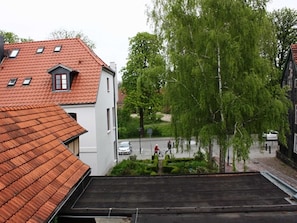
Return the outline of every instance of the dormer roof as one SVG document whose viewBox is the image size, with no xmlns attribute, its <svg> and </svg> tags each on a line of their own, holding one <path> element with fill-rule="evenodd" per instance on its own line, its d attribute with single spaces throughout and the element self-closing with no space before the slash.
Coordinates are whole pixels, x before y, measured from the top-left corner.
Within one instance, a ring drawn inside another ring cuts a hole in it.
<svg viewBox="0 0 297 223">
<path fill-rule="evenodd" d="M 67 39 L 28 42 L 9 44 L 4 44 L 4 50 L 10 53 L 5 57 L 0 65 L 0 106 L 29 105 L 33 105 L 43 103 L 53 103 L 62 105 L 69 104 L 89 104 L 96 103 L 101 73 L 103 67 L 109 68 L 81 39 L 77 38 Z M 79 73 L 79 75 L 73 75 L 73 79 L 71 79 L 71 89 L 68 91 L 53 91 L 53 80 L 49 73 L 60 67 L 66 69 L 73 74 Z M 14 85 L 8 87 L 8 83 L 12 78 L 17 80 Z M 31 78 L 29 85 L 23 85 L 24 78 Z M 18 50 L 17 56 L 12 57 L 8 56 L 15 50 Z"/>
<path fill-rule="evenodd" d="M 40 105 L 36 106 L 0 107 L 0 204 L 0 222 L 46 222 L 52 218 L 70 194 L 69 194 L 80 181 L 89 174 L 89 166 L 80 161 L 63 143 L 86 132 L 79 124 L 58 105 Z"/>
<path fill-rule="evenodd" d="M 48 73 L 51 73 L 59 68 L 65 69 L 66 70 L 70 73 L 77 73 L 75 74 L 79 73 L 78 71 L 64 65 L 59 63 L 59 64 L 56 65 L 47 70 Z"/>
</svg>

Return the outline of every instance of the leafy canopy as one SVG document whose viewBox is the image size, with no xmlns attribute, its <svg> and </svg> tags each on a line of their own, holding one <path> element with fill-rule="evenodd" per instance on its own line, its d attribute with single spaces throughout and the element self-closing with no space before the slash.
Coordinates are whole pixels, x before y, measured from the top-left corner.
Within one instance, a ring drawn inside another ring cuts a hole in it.
<svg viewBox="0 0 297 223">
<path fill-rule="evenodd" d="M 125 102 L 125 107 L 138 113 L 140 117 L 140 128 L 143 128 L 143 119 L 145 115 L 149 116 L 149 115 L 153 116 L 160 108 L 162 101 L 162 96 L 161 91 L 164 82 L 163 77 L 165 69 L 165 63 L 161 53 L 161 45 L 156 35 L 145 32 L 143 33 L 139 33 L 134 37 L 130 39 L 129 48 L 129 53 L 127 65 L 122 70 L 123 75 L 122 78 L 122 86 L 121 88 L 126 95 Z"/>
<path fill-rule="evenodd" d="M 223 172 L 226 149 L 231 145 L 239 159 L 248 159 L 248 151 L 253 141 L 252 134 L 262 135 L 262 132 L 270 128 L 284 132 L 287 128 L 287 120 L 288 102 L 285 95 L 285 91 L 279 86 L 273 85 L 273 92 L 270 91 L 272 87 L 270 83 L 271 75 L 275 73 L 274 68 L 271 63 L 271 49 L 267 46 L 269 41 L 274 41 L 272 26 L 265 11 L 267 0 L 226 0 L 222 1 L 212 0 L 154 0 L 152 9 L 149 15 L 158 36 L 163 39 L 169 63 L 167 75 L 167 92 L 171 107 L 173 124 L 176 129 L 176 137 L 180 136 L 188 139 L 193 135 L 205 146 L 210 144 L 212 140 L 216 139 L 221 149 L 221 170 Z"/>
</svg>

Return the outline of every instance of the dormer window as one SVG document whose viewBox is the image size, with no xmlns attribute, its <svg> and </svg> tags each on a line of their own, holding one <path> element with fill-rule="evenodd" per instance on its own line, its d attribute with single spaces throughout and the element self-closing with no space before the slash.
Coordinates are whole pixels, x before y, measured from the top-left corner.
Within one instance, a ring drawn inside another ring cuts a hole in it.
<svg viewBox="0 0 297 223">
<path fill-rule="evenodd" d="M 13 78 L 11 79 L 10 79 L 7 85 L 7 86 L 11 86 L 10 87 L 15 85 L 17 81 L 17 78 Z"/>
<path fill-rule="evenodd" d="M 48 73 L 52 75 L 52 85 L 53 91 L 69 91 L 71 90 L 71 86 L 74 78 L 79 72 L 63 65 L 61 64 L 59 64 L 48 70 Z"/>
<path fill-rule="evenodd" d="M 57 45 L 54 49 L 54 52 L 60 52 L 61 51 L 61 47 L 62 47 L 60 44 L 58 47 Z"/>
<path fill-rule="evenodd" d="M 9 56 L 9 58 L 14 58 L 18 55 L 19 51 L 19 49 L 16 49 L 12 50 Z"/>
</svg>

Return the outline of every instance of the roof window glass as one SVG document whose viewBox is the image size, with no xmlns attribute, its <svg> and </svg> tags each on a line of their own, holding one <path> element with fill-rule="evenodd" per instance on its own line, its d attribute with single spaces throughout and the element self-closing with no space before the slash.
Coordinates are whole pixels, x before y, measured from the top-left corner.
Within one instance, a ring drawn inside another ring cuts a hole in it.
<svg viewBox="0 0 297 223">
<path fill-rule="evenodd" d="M 36 51 L 37 54 L 39 54 L 43 52 L 44 51 L 44 47 L 39 47 Z"/>
<path fill-rule="evenodd" d="M 23 84 L 24 85 L 29 85 L 32 79 L 31 77 L 28 77 L 24 79 Z"/>
<path fill-rule="evenodd" d="M 61 51 L 61 47 L 62 47 L 60 44 L 58 47 L 57 45 L 54 49 L 54 52 L 60 52 Z"/>
<path fill-rule="evenodd" d="M 15 49 L 13 50 L 12 50 L 9 56 L 10 58 L 14 58 L 18 55 L 19 49 Z"/>
<path fill-rule="evenodd" d="M 17 78 L 14 78 L 10 79 L 7 85 L 8 86 L 14 86 L 16 84 L 17 80 Z"/>
</svg>

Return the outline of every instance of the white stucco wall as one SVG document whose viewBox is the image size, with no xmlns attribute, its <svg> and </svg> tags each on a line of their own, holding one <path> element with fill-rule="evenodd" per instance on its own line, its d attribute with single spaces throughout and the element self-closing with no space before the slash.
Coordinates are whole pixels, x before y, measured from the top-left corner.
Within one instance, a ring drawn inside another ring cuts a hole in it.
<svg viewBox="0 0 297 223">
<path fill-rule="evenodd" d="M 80 136 L 80 159 L 91 167 L 91 175 L 105 175 L 116 163 L 116 156 L 115 149 L 117 134 L 116 132 L 113 109 L 116 114 L 116 104 L 114 98 L 114 82 L 112 75 L 104 71 L 103 70 L 100 79 L 98 95 L 97 96 L 97 104 L 81 105 L 72 105 L 62 106 L 67 113 L 77 113 L 77 122 L 88 131 L 88 132 Z M 110 108 L 110 131 L 107 130 L 107 109 Z M 107 88 L 107 77 L 109 80 L 109 91 Z"/>
<path fill-rule="evenodd" d="M 97 138 L 98 150 L 98 158 L 101 162 L 98 163 L 98 168 L 103 170 L 102 174 L 106 174 L 109 169 L 114 166 L 116 162 L 115 144 L 116 136 L 117 138 L 114 123 L 115 123 L 113 110 L 114 108 L 116 113 L 116 110 L 114 96 L 113 76 L 103 70 L 101 74 L 99 90 L 99 95 L 97 100 L 96 109 L 96 126 L 99 134 Z M 110 109 L 110 131 L 107 130 L 107 109 Z M 107 77 L 109 80 L 109 90 L 107 87 Z"/>
<path fill-rule="evenodd" d="M 97 174 L 98 165 L 97 155 L 98 151 L 97 150 L 96 131 L 95 117 L 96 119 L 95 112 L 95 105 L 73 105 L 69 106 L 62 106 L 67 113 L 76 113 L 77 117 L 77 122 L 84 128 L 89 132 L 87 132 L 80 136 L 80 154 L 79 156 L 82 161 L 87 164 L 91 167 L 92 173 Z"/>
</svg>

